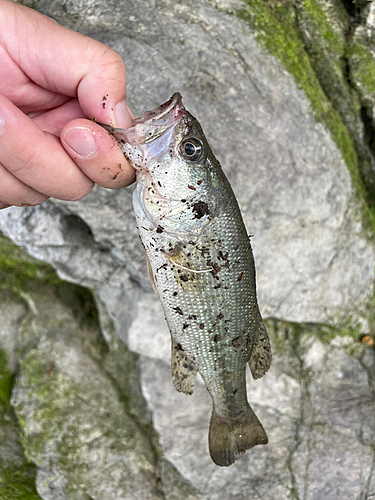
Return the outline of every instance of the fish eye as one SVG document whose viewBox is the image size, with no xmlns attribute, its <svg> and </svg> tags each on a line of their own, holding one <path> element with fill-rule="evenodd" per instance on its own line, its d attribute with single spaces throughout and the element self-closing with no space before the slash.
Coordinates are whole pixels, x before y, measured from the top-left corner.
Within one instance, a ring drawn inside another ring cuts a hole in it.
<svg viewBox="0 0 375 500">
<path fill-rule="evenodd" d="M 181 145 L 181 151 L 184 158 L 190 161 L 197 161 L 201 159 L 203 155 L 204 151 L 204 147 L 202 142 L 198 139 L 194 137 L 191 137 L 184 140 Z"/>
</svg>

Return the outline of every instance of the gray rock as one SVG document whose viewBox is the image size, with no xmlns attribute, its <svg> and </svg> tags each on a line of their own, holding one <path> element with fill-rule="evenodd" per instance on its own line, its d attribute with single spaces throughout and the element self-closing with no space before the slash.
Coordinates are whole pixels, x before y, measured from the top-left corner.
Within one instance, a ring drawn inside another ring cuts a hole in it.
<svg viewBox="0 0 375 500">
<path fill-rule="evenodd" d="M 374 440 L 373 354 L 352 341 L 324 343 L 313 328 L 303 326 L 304 336 L 290 328 L 281 333 L 276 328 L 272 338 L 276 353 L 271 370 L 263 380 L 249 383 L 249 399 L 269 435 L 270 445 L 250 450 L 230 468 L 218 469 L 210 460 L 206 443 L 211 409 L 208 396 L 199 378 L 192 398 L 177 393 L 171 385 L 169 336 L 160 306 L 148 283 L 143 250 L 138 240 L 131 208 L 131 189 L 112 191 L 97 187 L 83 200 L 73 203 L 52 200 L 36 208 L 0 210 L 0 229 L 35 257 L 52 264 L 62 278 L 95 290 L 103 335 L 115 354 L 101 370 L 99 333 L 81 332 L 78 323 L 62 305 L 53 305 L 40 299 L 34 303 L 42 314 L 33 318 L 34 331 L 24 324 L 21 369 L 12 401 L 24 430 L 28 454 L 38 467 L 38 487 L 43 499 L 126 498 L 180 498 L 214 500 L 271 499 L 349 499 L 375 495 Z M 308 99 L 282 65 L 255 41 L 255 31 L 234 14 L 242 7 L 236 0 L 193 0 L 188 3 L 132 1 L 68 0 L 62 2 L 39 0 L 37 8 L 67 26 L 103 41 L 123 55 L 127 67 L 129 103 L 136 115 L 163 102 L 177 89 L 183 94 L 185 106 L 200 120 L 208 139 L 229 178 L 240 203 L 255 252 L 260 303 L 263 316 L 298 322 L 354 323 L 348 317 L 367 322 L 374 278 L 374 250 L 365 238 L 354 191 L 346 165 L 328 130 L 314 118 Z M 130 358 L 115 336 L 119 336 L 131 350 L 141 355 L 140 367 L 131 371 L 131 385 L 124 382 L 121 375 Z M 138 426 L 149 429 L 151 415 L 165 458 L 154 460 L 160 450 Z M 119 394 L 126 394 L 130 403 L 126 409 Z M 140 402 L 144 394 L 148 407 Z"/>
<path fill-rule="evenodd" d="M 189 480 L 196 485 L 206 500 L 241 500 L 246 498 L 263 499 L 339 499 L 351 500 L 359 497 L 365 491 L 375 495 L 375 489 L 370 484 L 374 475 L 374 410 L 373 383 L 361 361 L 364 352 L 360 348 L 354 358 L 348 355 L 339 347 L 323 344 L 317 340 L 302 347 L 292 339 L 275 352 L 272 371 L 262 379 L 248 382 L 248 399 L 269 435 L 269 444 L 264 447 L 258 446 L 249 451 L 228 469 L 218 469 L 209 459 L 207 434 L 211 412 L 210 398 L 202 383 L 197 382 L 193 395 L 188 397 L 175 391 L 171 380 L 170 369 L 160 361 L 142 357 L 142 388 L 153 414 L 153 421 L 166 457 Z M 319 351 L 319 364 L 314 364 L 312 354 Z M 369 362 L 375 363 L 374 352 L 368 351 Z"/>
<path fill-rule="evenodd" d="M 254 40 L 252 31 L 246 23 L 201 0 L 194 0 L 187 5 L 165 0 L 156 4 L 148 2 L 102 2 L 90 0 L 77 2 L 72 0 L 64 3 L 40 1 L 38 8 L 68 26 L 93 36 L 111 46 L 123 56 L 128 70 L 128 99 L 136 115 L 161 103 L 176 90 L 181 91 L 186 106 L 200 121 L 213 148 L 232 184 L 241 206 L 249 233 L 254 235 L 253 244 L 256 259 L 260 305 L 264 315 L 294 321 L 331 321 L 358 308 L 372 294 L 374 261 L 373 248 L 360 236 L 361 226 L 352 203 L 354 193 L 349 174 L 338 149 L 322 124 L 316 122 L 306 97 L 276 59 L 266 53 Z M 72 203 L 58 202 L 59 210 L 51 203 L 42 209 L 9 209 L 0 213 L 0 228 L 16 242 L 25 246 L 33 255 L 51 262 L 65 278 L 90 286 L 100 286 L 122 267 L 142 286 L 147 280 L 144 262 L 133 222 L 129 190 L 110 191 L 98 188 L 83 201 Z M 81 218 L 89 227 L 96 245 L 75 233 L 73 239 L 62 222 L 67 209 Z"/>
<path fill-rule="evenodd" d="M 23 498 L 30 500 L 41 500 L 35 489 L 35 478 L 37 471 L 35 466 L 26 459 L 20 441 L 19 427 L 13 411 L 8 403 L 11 395 L 12 375 L 16 372 L 17 362 L 16 348 L 18 343 L 18 332 L 19 326 L 27 311 L 24 305 L 8 299 L 4 292 L 0 290 L 0 315 L 1 319 L 0 326 L 0 498 L 6 500 L 17 500 Z"/>
<path fill-rule="evenodd" d="M 82 314 L 76 304 L 80 295 L 72 288 L 66 289 L 67 299 L 71 306 L 56 296 L 53 287 L 45 286 L 32 291 L 30 295 L 36 310 L 28 314 L 17 330 L 20 365 L 12 395 L 12 404 L 22 429 L 22 441 L 28 457 L 37 466 L 36 487 L 43 500 L 73 500 L 93 498 L 100 500 L 142 499 L 146 500 L 187 498 L 191 500 L 197 500 L 201 497 L 190 484 L 165 460 L 159 460 L 147 410 L 142 404 L 143 399 L 137 388 L 135 357 L 128 352 L 123 345 L 113 343 L 108 346 L 104 343 L 97 325 L 81 319 Z"/>
</svg>

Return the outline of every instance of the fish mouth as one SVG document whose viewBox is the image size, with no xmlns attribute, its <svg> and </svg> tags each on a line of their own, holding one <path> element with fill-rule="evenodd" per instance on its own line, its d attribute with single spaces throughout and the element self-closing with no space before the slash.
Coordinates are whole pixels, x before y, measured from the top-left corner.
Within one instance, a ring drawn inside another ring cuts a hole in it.
<svg viewBox="0 0 375 500">
<path fill-rule="evenodd" d="M 151 111 L 147 111 L 140 117 L 132 120 L 132 126 L 126 129 L 103 126 L 119 140 L 124 139 L 128 143 L 144 144 L 153 141 L 162 135 L 167 130 L 177 124 L 180 120 L 185 109 L 182 103 L 182 97 L 179 92 L 175 92 L 169 100 Z"/>
<path fill-rule="evenodd" d="M 182 97 L 179 92 L 175 92 L 169 100 L 163 104 L 151 111 L 147 111 L 140 117 L 136 119 L 132 120 L 132 128 L 138 124 L 143 124 L 149 121 L 153 124 L 171 123 L 177 118 L 181 116 L 183 108 L 182 101 Z"/>
</svg>

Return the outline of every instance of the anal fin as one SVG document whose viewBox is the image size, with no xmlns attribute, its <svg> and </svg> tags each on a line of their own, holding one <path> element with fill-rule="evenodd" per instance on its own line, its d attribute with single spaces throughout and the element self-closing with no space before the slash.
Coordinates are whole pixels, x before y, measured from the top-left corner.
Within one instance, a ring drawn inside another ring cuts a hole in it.
<svg viewBox="0 0 375 500">
<path fill-rule="evenodd" d="M 254 344 L 251 356 L 249 360 L 249 364 L 252 375 L 254 379 L 260 378 L 267 372 L 270 367 L 272 358 L 271 347 L 270 342 L 267 331 L 262 319 L 260 319 L 259 323 L 257 340 Z"/>
<path fill-rule="evenodd" d="M 193 365 L 186 355 L 180 344 L 177 344 L 172 337 L 171 360 L 172 378 L 175 387 L 177 391 L 190 395 L 192 394 L 197 373 L 197 369 Z"/>
</svg>

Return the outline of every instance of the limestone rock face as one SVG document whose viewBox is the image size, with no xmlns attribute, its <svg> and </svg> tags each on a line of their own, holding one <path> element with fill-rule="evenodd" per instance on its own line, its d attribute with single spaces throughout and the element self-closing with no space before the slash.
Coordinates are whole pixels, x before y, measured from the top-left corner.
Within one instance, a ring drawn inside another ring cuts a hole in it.
<svg viewBox="0 0 375 500">
<path fill-rule="evenodd" d="M 35 295 L 32 322 L 17 329 L 17 344 L 11 344 L 9 329 L 4 342 L 16 376 L 12 404 L 22 428 L 24 448 L 37 469 L 37 489 L 43 500 L 110 499 L 263 499 L 350 500 L 375 495 L 373 351 L 354 341 L 353 327 L 370 328 L 374 275 L 374 249 L 364 235 L 360 205 L 347 166 L 366 129 L 359 119 L 359 99 L 348 106 L 352 93 L 339 69 L 344 57 L 352 64 L 353 83 L 363 90 L 361 98 L 370 109 L 372 94 L 361 81 L 360 58 L 346 51 L 345 15 L 330 2 L 321 2 L 320 10 L 333 19 L 328 39 L 316 31 L 323 19 L 306 10 L 297 20 L 305 41 L 318 44 L 307 52 L 327 56 L 315 61 L 317 69 L 332 63 L 334 68 L 326 74 L 337 83 L 336 100 L 348 108 L 348 121 L 358 142 L 344 150 L 337 138 L 348 133 L 322 91 L 312 93 L 266 50 L 273 44 L 259 43 L 267 29 L 259 21 L 267 2 L 230 0 L 153 1 L 77 0 L 56 1 L 38 0 L 35 7 L 60 23 L 106 43 L 122 56 L 127 68 L 127 97 L 135 116 L 164 102 L 175 91 L 181 92 L 186 108 L 197 117 L 237 196 L 254 249 L 260 308 L 268 323 L 275 355 L 271 370 L 261 381 L 249 381 L 248 398 L 268 433 L 270 444 L 250 450 L 230 468 L 220 470 L 210 461 L 207 439 L 211 408 L 209 398 L 199 378 L 192 398 L 175 392 L 170 375 L 170 338 L 159 303 L 148 282 L 143 249 L 139 241 L 131 205 L 131 188 L 113 191 L 97 187 L 84 199 L 75 203 L 51 200 L 35 208 L 11 208 L 0 211 L 0 230 L 34 257 L 52 264 L 62 279 L 94 289 L 104 343 L 97 329 L 80 332 L 80 325 L 63 304 Z M 314 80 L 308 56 L 291 53 L 299 44 L 291 37 L 283 50 L 305 74 L 305 80 Z M 351 337 L 336 337 L 329 329 L 314 327 L 311 323 L 344 324 Z M 117 338 L 140 357 L 138 365 Z M 336 123 L 322 121 L 324 115 L 335 116 Z M 331 34 L 336 32 L 340 43 L 333 44 Z M 367 143 L 362 157 L 372 156 Z M 281 10 L 275 3 L 274 22 Z M 285 34 L 280 32 L 274 40 L 282 40 Z M 372 158 L 367 162 L 371 177 Z M 366 23 L 372 23 L 371 8 Z"/>
<path fill-rule="evenodd" d="M 8 402 L 8 409 L 0 400 L 0 499 L 9 500 L 27 497 L 12 496 L 27 491 L 31 500 L 39 498 L 33 488 L 33 474 L 37 491 L 43 500 L 99 498 L 109 500 L 135 499 L 156 500 L 162 498 L 173 500 L 181 498 L 196 500 L 202 498 L 188 482 L 181 477 L 169 462 L 159 456 L 157 438 L 150 424 L 150 416 L 140 391 L 135 355 L 128 352 L 122 343 L 115 338 L 106 345 L 95 320 L 87 321 L 87 313 L 90 303 L 84 301 L 73 287 L 38 286 L 27 293 L 32 310 L 9 300 L 1 303 L 0 310 L 3 323 L 0 328 L 1 361 L 11 366 L 15 362 L 17 366 L 11 401 L 19 426 Z M 3 479 L 14 476 L 12 489 Z M 28 460 L 23 456 L 20 439 Z M 4 378 L 0 377 L 0 388 Z"/>
<path fill-rule="evenodd" d="M 214 3 L 196 0 L 187 5 L 166 0 L 158 3 L 83 0 L 79 2 L 68 0 L 63 7 L 57 2 L 38 2 L 39 9 L 64 24 L 96 38 L 114 48 L 124 59 L 128 73 L 127 93 L 130 106 L 136 116 L 163 102 L 176 90 L 182 93 L 186 108 L 198 118 L 215 153 L 233 186 L 241 207 L 249 234 L 255 235 L 252 239 L 257 267 L 258 291 L 262 314 L 290 321 L 329 321 L 358 307 L 372 294 L 374 251 L 361 236 L 361 221 L 353 203 L 354 195 L 349 173 L 341 154 L 326 128 L 314 118 L 309 101 L 280 63 L 258 45 L 248 24 L 226 11 L 235 9 L 235 2 Z M 130 190 L 110 191 L 98 188 L 83 200 L 72 203 L 52 202 L 43 209 L 11 209 L 0 214 L 0 228 L 17 243 L 25 246 L 38 258 L 46 259 L 68 279 L 90 286 L 101 286 L 122 266 L 133 279 L 144 286 L 147 280 L 143 256 L 132 215 Z M 71 232 L 65 214 L 77 215 L 89 228 L 96 244 L 89 243 L 85 231 Z M 123 314 L 118 307 L 116 316 Z"/>
</svg>

